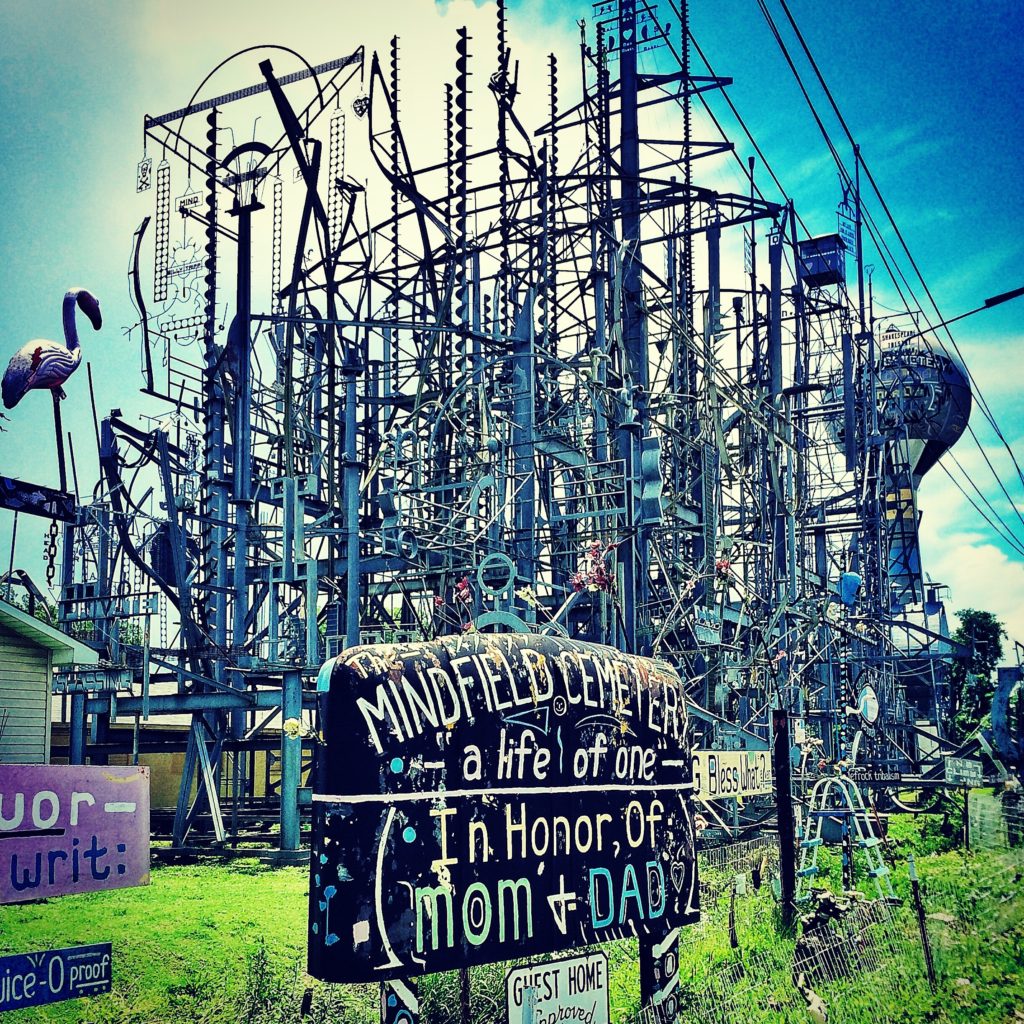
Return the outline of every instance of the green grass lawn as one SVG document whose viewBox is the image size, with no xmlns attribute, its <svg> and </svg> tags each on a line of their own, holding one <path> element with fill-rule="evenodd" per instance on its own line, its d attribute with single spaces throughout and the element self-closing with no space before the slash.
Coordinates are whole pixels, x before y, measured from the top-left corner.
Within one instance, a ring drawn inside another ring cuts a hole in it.
<svg viewBox="0 0 1024 1024">
<path fill-rule="evenodd" d="M 4 1016 L 4 1024 L 104 1022 L 111 1024 L 217 1024 L 237 1021 L 244 1010 L 251 1019 L 273 1020 L 276 1002 L 283 1011 L 302 994 L 305 956 L 308 872 L 299 868 L 266 869 L 256 864 L 237 862 L 185 867 L 156 867 L 148 886 L 0 908 L 0 953 L 25 952 L 107 941 L 113 944 L 114 990 L 108 995 L 12 1012 Z M 318 1010 L 332 1011 L 334 1020 L 369 1021 L 376 1006 L 376 995 L 365 987 L 339 986 L 334 993 L 318 992 Z"/>
<path fill-rule="evenodd" d="M 378 995 L 375 986 L 325 986 L 304 975 L 308 882 L 304 868 L 267 869 L 254 862 L 155 867 L 150 886 L 0 908 L 0 954 L 110 941 L 114 951 L 114 990 L 110 994 L 6 1014 L 2 1024 L 230 1024 L 298 1024 L 303 993 L 311 990 L 308 1024 L 353 1024 L 378 1020 Z M 944 1024 L 1019 1024 L 1024 1020 L 1024 862 L 1006 853 L 933 852 L 932 824 L 921 819 L 895 828 L 892 837 L 900 856 L 914 849 L 929 893 L 928 910 L 941 986 L 934 996 L 926 989 L 917 963 L 887 965 L 886 978 L 856 977 L 828 994 L 835 1007 L 829 1023 L 933 1022 Z M 745 963 L 747 982 L 769 963 L 762 988 L 749 994 L 749 1010 L 736 1019 L 810 1022 L 802 1008 L 773 1011 L 773 992 L 793 994 L 789 967 L 794 939 L 780 934 L 768 885 L 737 900 L 736 927 L 739 949 L 731 950 L 728 931 L 729 877 L 718 878 L 719 899 L 704 908 L 705 923 L 689 930 L 681 946 L 682 974 L 698 996 L 703 978 L 730 971 L 735 960 Z M 639 1008 L 635 943 L 621 942 L 604 947 L 609 955 L 613 1021 L 628 1021 Z M 499 1024 L 504 1020 L 504 964 L 472 971 L 474 1023 Z M 458 978 L 452 973 L 425 980 L 421 988 L 425 1022 L 444 1024 L 458 1022 Z M 840 874 L 834 853 L 822 852 L 825 877 L 835 882 Z M 893 871 L 899 896 L 909 892 L 901 860 Z M 917 942 L 912 915 L 906 915 L 909 949 Z M 913 983 L 901 992 L 900 970 Z M 685 1015 L 687 1023 L 713 1018 Z"/>
</svg>

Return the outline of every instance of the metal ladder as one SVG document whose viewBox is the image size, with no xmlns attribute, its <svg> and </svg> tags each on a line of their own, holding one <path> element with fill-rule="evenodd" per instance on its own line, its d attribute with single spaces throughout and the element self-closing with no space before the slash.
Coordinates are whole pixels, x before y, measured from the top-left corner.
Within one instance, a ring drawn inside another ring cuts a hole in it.
<svg viewBox="0 0 1024 1024">
<path fill-rule="evenodd" d="M 807 823 L 801 830 L 799 866 L 797 872 L 796 902 L 806 901 L 810 895 L 811 882 L 820 872 L 817 862 L 818 851 L 823 844 L 822 829 L 826 818 L 838 818 L 842 821 L 844 837 L 849 832 L 854 838 L 854 851 L 863 851 L 867 866 L 867 874 L 873 881 L 878 897 L 894 897 L 889 868 L 885 863 L 879 848 L 882 841 L 874 833 L 867 809 L 857 785 L 850 778 L 843 776 L 831 776 L 819 780 L 811 791 Z"/>
</svg>

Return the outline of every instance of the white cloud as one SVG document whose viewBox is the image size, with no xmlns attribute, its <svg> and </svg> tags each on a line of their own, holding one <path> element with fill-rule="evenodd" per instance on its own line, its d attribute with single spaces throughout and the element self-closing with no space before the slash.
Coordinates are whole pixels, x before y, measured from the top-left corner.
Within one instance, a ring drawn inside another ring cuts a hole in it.
<svg viewBox="0 0 1024 1024">
<path fill-rule="evenodd" d="M 947 584 L 952 590 L 947 605 L 951 627 L 955 625 L 954 611 L 970 607 L 991 611 L 1004 623 L 1011 638 L 1024 642 L 1024 561 L 998 542 L 993 533 L 952 482 L 940 469 L 936 468 L 921 486 L 919 498 L 922 510 L 921 535 L 922 565 L 934 581 Z M 1024 536 L 1024 527 L 1015 519 L 1018 536 Z M 1013 654 L 1008 646 L 1005 655 L 1008 659 Z"/>
</svg>

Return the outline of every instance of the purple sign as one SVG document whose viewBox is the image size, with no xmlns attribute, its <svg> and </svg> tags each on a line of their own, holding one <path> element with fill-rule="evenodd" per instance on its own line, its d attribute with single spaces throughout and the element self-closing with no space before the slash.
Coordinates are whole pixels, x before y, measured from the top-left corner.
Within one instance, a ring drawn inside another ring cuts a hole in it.
<svg viewBox="0 0 1024 1024">
<path fill-rule="evenodd" d="M 0 765 L 0 905 L 56 896 L 148 884 L 150 873 L 150 843 L 149 767 L 115 766 Z"/>
</svg>

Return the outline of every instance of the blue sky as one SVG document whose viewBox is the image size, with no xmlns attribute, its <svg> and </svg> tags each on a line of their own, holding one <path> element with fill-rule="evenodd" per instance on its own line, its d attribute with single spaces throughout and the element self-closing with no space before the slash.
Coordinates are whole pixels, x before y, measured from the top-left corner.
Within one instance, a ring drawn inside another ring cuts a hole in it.
<svg viewBox="0 0 1024 1024">
<path fill-rule="evenodd" d="M 315 63 L 349 51 L 361 42 L 381 48 L 393 30 L 403 35 L 406 82 L 423 75 L 446 76 L 454 28 L 465 21 L 477 26 L 480 59 L 491 61 L 493 8 L 465 0 L 382 0 L 372 5 L 314 0 L 288 8 L 262 0 L 246 3 L 68 2 L 10 0 L 0 7 L 0 75 L 4 112 L 0 127 L 1 244 L 0 295 L 5 323 L 2 360 L 32 336 L 60 338 L 60 298 L 69 284 L 86 284 L 101 297 L 107 322 L 101 335 L 83 339 L 96 381 L 100 415 L 116 404 L 132 414 L 140 410 L 137 348 L 121 335 L 134 318 L 125 283 L 131 233 L 149 205 L 134 195 L 135 166 L 142 154 L 141 116 L 183 105 L 208 69 L 237 48 L 269 40 L 294 47 Z M 857 3 L 790 0 L 790 5 L 945 315 L 971 309 L 987 297 L 1024 284 L 1020 204 L 1024 128 L 1019 110 L 1022 6 L 1009 0 Z M 813 231 L 832 231 L 839 183 L 815 127 L 754 0 L 692 0 L 693 28 L 718 73 L 735 79 L 729 92 Z M 937 471 L 923 486 L 925 567 L 954 588 L 954 606 L 978 605 L 996 610 L 1024 640 L 1024 568 Z M 1024 299 L 965 321 L 955 333 L 1008 441 L 1024 453 L 1024 406 L 1019 397 L 1018 368 L 1024 356 Z M 589 16 L 589 6 L 552 0 L 509 0 L 514 41 L 526 75 L 545 76 L 544 54 L 552 47 L 572 58 L 577 18 Z M 36 394 L 15 411 L 0 438 L 0 472 L 46 483 L 57 482 L 48 401 Z M 82 478 L 96 476 L 85 368 L 70 382 L 63 414 L 73 431 Z M 978 415 L 972 420 L 1018 507 L 1024 507 L 1024 487 L 989 429 Z M 21 520 L 16 562 L 33 563 L 42 542 L 42 521 Z M 965 439 L 956 452 L 986 491 L 995 491 L 980 456 Z M 5 568 L 10 545 L 11 515 L 0 512 L 0 558 Z M 777 0 L 768 1 L 795 55 L 799 52 Z M 1023 538 L 1024 527 L 1006 500 L 994 503 Z M 574 63 L 563 64 L 563 94 L 571 92 Z M 877 277 L 879 301 L 895 299 Z M 825 104 L 801 58 L 815 100 Z M 741 157 L 747 156 L 746 142 L 734 134 Z M 831 115 L 826 124 L 841 138 Z"/>
</svg>

